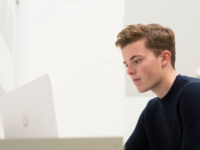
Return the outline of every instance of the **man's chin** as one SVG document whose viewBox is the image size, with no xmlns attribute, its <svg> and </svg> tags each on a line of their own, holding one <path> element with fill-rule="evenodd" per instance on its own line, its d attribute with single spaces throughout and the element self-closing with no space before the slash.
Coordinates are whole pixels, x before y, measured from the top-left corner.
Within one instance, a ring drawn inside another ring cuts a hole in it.
<svg viewBox="0 0 200 150">
<path fill-rule="evenodd" d="M 139 93 L 144 93 L 150 90 L 141 89 L 137 89 Z"/>
</svg>

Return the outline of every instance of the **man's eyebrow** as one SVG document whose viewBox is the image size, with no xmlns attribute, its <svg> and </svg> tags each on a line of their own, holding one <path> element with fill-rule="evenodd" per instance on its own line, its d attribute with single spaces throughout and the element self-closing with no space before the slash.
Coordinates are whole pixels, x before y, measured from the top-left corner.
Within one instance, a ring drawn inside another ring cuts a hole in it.
<svg viewBox="0 0 200 150">
<path fill-rule="evenodd" d="M 129 59 L 130 61 L 134 59 L 134 58 L 138 56 L 136 55 L 133 56 Z"/>
<path fill-rule="evenodd" d="M 138 56 L 139 55 L 135 55 L 133 56 L 129 59 L 130 61 L 134 59 L 134 58 Z M 125 60 L 123 63 L 124 64 L 126 64 Z"/>
</svg>

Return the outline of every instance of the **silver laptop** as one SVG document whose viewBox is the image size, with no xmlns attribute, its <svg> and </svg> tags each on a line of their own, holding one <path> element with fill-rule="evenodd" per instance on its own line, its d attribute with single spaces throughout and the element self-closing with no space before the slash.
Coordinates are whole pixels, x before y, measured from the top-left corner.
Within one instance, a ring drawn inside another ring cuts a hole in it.
<svg viewBox="0 0 200 150">
<path fill-rule="evenodd" d="M 52 139 L 16 139 L 0 140 L 0 149 L 5 150 L 122 150 L 122 138 L 120 137 L 110 137 L 106 138 L 64 138 L 58 139 L 60 138 Z"/>
<path fill-rule="evenodd" d="M 12 91 L 1 96 L 0 101 L 0 108 L 4 130 L 5 139 L 12 138 L 53 138 L 58 137 L 58 134 L 55 114 L 54 105 L 50 80 L 49 76 L 46 74 Z"/>
</svg>

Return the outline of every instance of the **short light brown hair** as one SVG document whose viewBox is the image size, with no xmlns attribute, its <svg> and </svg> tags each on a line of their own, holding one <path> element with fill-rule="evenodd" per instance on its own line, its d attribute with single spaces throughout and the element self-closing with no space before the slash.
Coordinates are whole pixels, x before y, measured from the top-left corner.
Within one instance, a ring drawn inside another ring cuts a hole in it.
<svg viewBox="0 0 200 150">
<path fill-rule="evenodd" d="M 115 44 L 116 46 L 121 48 L 121 49 L 127 45 L 133 42 L 135 42 L 141 39 L 145 39 L 145 44 L 146 48 L 150 49 L 155 55 L 156 56 L 157 56 L 162 53 L 163 50 L 167 50 L 171 52 L 171 64 L 174 69 L 175 67 L 175 36 L 173 31 L 169 28 L 164 27 L 158 24 L 151 24 L 145 25 L 141 24 L 137 24 L 135 25 L 129 25 L 120 32 L 117 36 L 117 40 Z"/>
</svg>

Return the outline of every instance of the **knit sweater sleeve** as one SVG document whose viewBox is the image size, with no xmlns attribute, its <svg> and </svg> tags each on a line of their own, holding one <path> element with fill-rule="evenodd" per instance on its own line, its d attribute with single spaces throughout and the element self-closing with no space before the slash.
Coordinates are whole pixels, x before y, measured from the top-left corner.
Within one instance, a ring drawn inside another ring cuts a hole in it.
<svg viewBox="0 0 200 150">
<path fill-rule="evenodd" d="M 146 109 L 144 109 L 140 116 L 134 131 L 129 138 L 126 143 L 124 147 L 125 150 L 150 150 L 150 146 L 149 145 L 147 136 L 145 126 L 145 115 Z"/>
<path fill-rule="evenodd" d="M 186 86 L 183 90 L 181 94 L 180 109 L 180 116 L 181 118 L 183 131 L 182 148 L 181 150 L 199 150 L 200 148 L 200 83 L 194 83 Z"/>
</svg>

